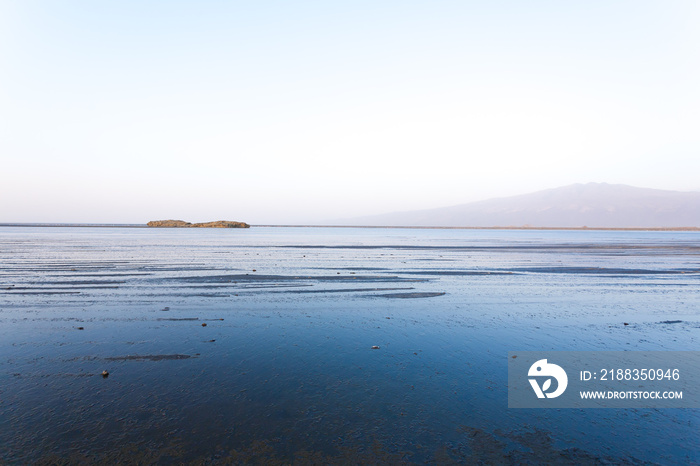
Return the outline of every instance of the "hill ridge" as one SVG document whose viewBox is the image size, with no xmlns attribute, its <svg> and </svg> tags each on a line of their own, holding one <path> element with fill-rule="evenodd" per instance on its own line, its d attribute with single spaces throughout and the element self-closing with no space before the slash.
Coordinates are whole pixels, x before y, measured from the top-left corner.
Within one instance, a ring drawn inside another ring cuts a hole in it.
<svg viewBox="0 0 700 466">
<path fill-rule="evenodd" d="M 439 208 L 397 212 L 356 218 L 345 220 L 353 224 L 397 226 L 491 227 L 545 227 L 564 228 L 568 227 L 613 228 L 679 228 L 700 226 L 700 192 L 693 191 L 687 192 L 636 187 L 622 184 L 594 183 L 576 184 L 513 196 L 501 197 Z"/>
</svg>

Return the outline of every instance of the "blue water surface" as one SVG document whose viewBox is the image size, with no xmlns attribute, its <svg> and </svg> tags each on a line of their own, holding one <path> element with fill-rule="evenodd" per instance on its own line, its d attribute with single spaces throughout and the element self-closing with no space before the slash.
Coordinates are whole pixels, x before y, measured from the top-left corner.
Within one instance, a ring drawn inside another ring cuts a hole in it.
<svg viewBox="0 0 700 466">
<path fill-rule="evenodd" d="M 575 231 L 255 227 L 248 229 L 195 229 L 0 227 L 0 463 L 68 462 L 343 463 L 604 463 L 700 464 L 700 412 L 692 409 L 512 409 L 507 406 L 508 351 L 605 350 L 683 351 L 700 349 L 700 232 Z"/>
</svg>

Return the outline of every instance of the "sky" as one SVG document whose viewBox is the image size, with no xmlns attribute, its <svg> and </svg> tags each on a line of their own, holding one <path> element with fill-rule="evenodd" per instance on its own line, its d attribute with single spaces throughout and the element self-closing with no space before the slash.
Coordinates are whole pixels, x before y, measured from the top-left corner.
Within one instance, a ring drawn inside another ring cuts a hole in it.
<svg viewBox="0 0 700 466">
<path fill-rule="evenodd" d="M 700 190 L 700 2 L 690 1 L 419 1 L 164 1 L 122 0 L 116 2 L 32 0 L 0 0 L 0 222 L 144 223 L 150 220 L 174 218 L 192 221 L 237 220 L 255 224 L 320 224 L 340 218 L 446 206 L 587 182 L 604 182 L 683 191 Z"/>
</svg>

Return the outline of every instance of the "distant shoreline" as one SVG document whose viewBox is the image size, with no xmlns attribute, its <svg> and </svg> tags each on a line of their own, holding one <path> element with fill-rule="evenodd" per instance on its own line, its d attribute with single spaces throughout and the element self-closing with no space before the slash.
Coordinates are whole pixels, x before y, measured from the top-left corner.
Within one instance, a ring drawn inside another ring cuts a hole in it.
<svg viewBox="0 0 700 466">
<path fill-rule="evenodd" d="M 604 227 L 530 227 L 504 226 L 482 227 L 465 227 L 429 226 L 379 226 L 357 225 L 282 225 L 262 224 L 260 225 L 251 225 L 251 227 L 282 228 L 352 228 L 375 229 L 434 229 L 457 230 L 524 230 L 565 231 L 700 231 L 700 227 L 632 227 L 626 228 Z M 0 223 L 0 227 L 59 227 L 82 228 L 147 228 L 154 229 L 144 224 L 80 224 L 72 223 L 68 224 L 44 223 Z"/>
<path fill-rule="evenodd" d="M 565 230 L 588 231 L 700 231 L 700 227 L 630 227 L 626 228 L 608 227 L 528 227 L 506 226 L 480 227 L 470 227 L 466 226 L 462 227 L 440 226 L 378 226 L 356 225 L 252 225 L 256 227 L 275 227 L 308 228 L 312 227 L 321 228 L 347 228 L 402 229 L 444 229 L 467 230 Z"/>
<path fill-rule="evenodd" d="M 0 227 L 87 227 L 94 228 L 92 227 L 105 228 L 148 228 L 146 224 L 89 224 L 67 223 L 66 224 L 60 223 L 0 223 Z"/>
</svg>

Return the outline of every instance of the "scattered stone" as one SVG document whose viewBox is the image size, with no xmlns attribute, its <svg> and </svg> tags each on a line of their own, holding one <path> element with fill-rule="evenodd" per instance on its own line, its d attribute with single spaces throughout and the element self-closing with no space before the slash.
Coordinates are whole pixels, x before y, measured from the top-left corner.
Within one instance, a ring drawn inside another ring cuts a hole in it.
<svg viewBox="0 0 700 466">
<path fill-rule="evenodd" d="M 80 326 L 82 327 L 77 327 L 78 330 L 84 330 L 84 327 Z"/>
<path fill-rule="evenodd" d="M 630 324 L 626 322 L 623 323 L 624 326 L 628 326 Z"/>
<path fill-rule="evenodd" d="M 513 355 L 512 357 L 513 359 L 517 358 L 517 355 Z"/>
<path fill-rule="evenodd" d="M 380 349 L 380 347 L 375 345 L 376 346 L 372 346 L 371 349 Z"/>
<path fill-rule="evenodd" d="M 201 325 L 202 327 L 206 327 L 207 325 L 207 323 L 202 323 Z"/>
</svg>

